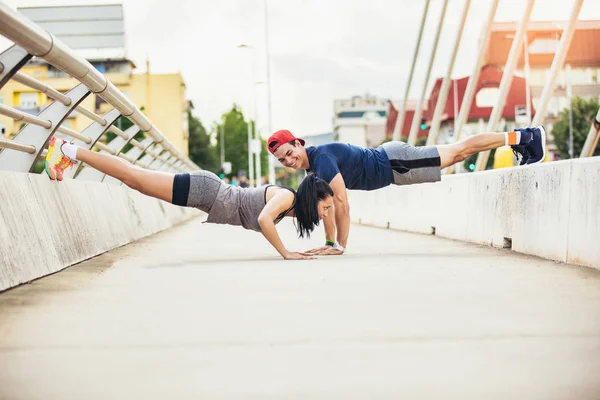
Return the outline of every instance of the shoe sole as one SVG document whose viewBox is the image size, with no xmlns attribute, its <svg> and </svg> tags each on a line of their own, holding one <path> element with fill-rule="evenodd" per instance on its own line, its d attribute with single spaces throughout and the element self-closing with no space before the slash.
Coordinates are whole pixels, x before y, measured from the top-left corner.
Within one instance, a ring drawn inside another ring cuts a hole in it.
<svg viewBox="0 0 600 400">
<path fill-rule="evenodd" d="M 546 156 L 546 134 L 545 130 L 543 126 L 540 126 L 539 128 L 540 130 L 542 139 L 542 143 L 543 155 L 541 159 L 535 162 L 527 163 L 527 165 L 531 165 L 543 162 L 545 160 Z"/>
</svg>

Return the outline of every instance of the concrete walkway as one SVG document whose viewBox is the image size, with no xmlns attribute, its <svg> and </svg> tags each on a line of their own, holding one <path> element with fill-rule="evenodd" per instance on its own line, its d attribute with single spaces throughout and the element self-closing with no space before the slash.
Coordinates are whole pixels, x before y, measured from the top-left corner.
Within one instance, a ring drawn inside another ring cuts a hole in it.
<svg viewBox="0 0 600 400">
<path fill-rule="evenodd" d="M 506 251 L 419 235 L 356 226 L 352 226 L 350 252 L 344 256 L 293 262 L 281 260 L 259 234 L 232 227 L 209 225 L 194 221 L 103 255 L 49 277 L 0 294 L 0 400 L 64 399 L 202 399 L 239 398 L 308 399 L 600 399 L 600 271 L 563 265 Z M 295 240 L 291 221 L 279 227 L 289 248 L 300 250 L 322 243 L 321 231 L 310 241 Z"/>
</svg>

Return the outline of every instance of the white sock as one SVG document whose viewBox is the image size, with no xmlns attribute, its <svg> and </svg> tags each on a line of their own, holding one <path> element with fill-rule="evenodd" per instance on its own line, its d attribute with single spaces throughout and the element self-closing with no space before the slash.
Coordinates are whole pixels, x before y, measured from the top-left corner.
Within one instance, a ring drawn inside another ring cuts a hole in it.
<svg viewBox="0 0 600 400">
<path fill-rule="evenodd" d="M 77 161 L 77 151 L 78 147 L 70 143 L 66 142 L 62 144 L 61 149 L 64 155 L 65 155 L 69 158 L 74 161 Z"/>
</svg>

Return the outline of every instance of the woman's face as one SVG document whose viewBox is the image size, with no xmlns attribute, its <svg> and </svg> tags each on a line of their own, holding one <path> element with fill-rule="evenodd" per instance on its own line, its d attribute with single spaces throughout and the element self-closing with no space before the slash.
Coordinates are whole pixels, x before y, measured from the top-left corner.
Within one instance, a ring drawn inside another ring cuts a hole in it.
<svg viewBox="0 0 600 400">
<path fill-rule="evenodd" d="M 319 218 L 322 219 L 326 218 L 329 212 L 333 212 L 333 196 L 329 196 L 324 199 L 319 201 L 317 207 Z"/>
</svg>

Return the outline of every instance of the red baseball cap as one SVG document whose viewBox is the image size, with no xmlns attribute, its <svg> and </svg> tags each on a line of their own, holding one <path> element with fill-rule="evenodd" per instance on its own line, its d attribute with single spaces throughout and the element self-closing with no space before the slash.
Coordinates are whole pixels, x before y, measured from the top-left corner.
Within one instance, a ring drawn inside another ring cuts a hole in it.
<svg viewBox="0 0 600 400">
<path fill-rule="evenodd" d="M 297 139 L 304 147 L 305 142 L 302 138 L 297 138 L 288 130 L 279 130 L 270 136 L 267 141 L 267 148 L 272 155 L 282 144 L 288 143 Z"/>
</svg>

